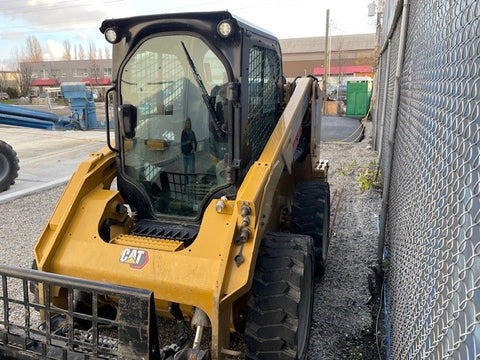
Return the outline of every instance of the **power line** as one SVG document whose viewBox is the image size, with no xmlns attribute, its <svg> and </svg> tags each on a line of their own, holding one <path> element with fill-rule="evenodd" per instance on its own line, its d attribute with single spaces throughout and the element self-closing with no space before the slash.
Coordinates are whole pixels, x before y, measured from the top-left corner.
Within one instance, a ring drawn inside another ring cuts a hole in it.
<svg viewBox="0 0 480 360">
<path fill-rule="evenodd" d="M 113 3 L 118 2 L 122 2 L 125 0 L 114 0 L 102 1 L 98 2 L 92 1 L 87 4 L 82 0 L 72 0 L 70 1 L 65 1 L 54 3 L 43 4 L 39 6 L 23 6 L 11 8 L 11 7 L 4 9 L 0 8 L 0 13 L 7 15 L 14 15 L 17 17 L 22 14 L 35 13 L 46 11 L 56 10 L 60 10 L 79 7 L 85 7 L 86 5 L 105 4 Z M 77 5 L 72 3 L 77 2 Z"/>
<path fill-rule="evenodd" d="M 28 10 L 27 11 L 23 11 L 27 8 L 30 8 L 26 5 L 20 5 L 16 7 L 10 7 L 12 6 L 2 8 L 1 6 L 0 9 L 0 13 L 4 13 L 8 14 L 11 13 L 9 12 L 17 14 L 19 13 L 32 12 Z M 58 4 L 60 4 L 60 2 L 56 3 L 46 3 L 36 7 L 46 8 L 58 6 Z M 64 4 L 72 3 L 76 2 L 80 2 L 83 0 L 72 0 L 68 1 L 62 1 L 61 3 Z M 36 10 L 31 10 L 34 11 Z"/>
<path fill-rule="evenodd" d="M 38 29 L 40 29 L 46 26 L 56 26 L 55 31 L 62 31 L 58 28 L 69 28 L 69 26 L 63 26 L 66 24 L 72 24 L 72 21 L 68 22 L 69 23 L 56 21 L 53 23 L 44 23 L 40 24 L 30 23 L 27 25 L 17 25 L 11 26 L 7 25 L 3 26 L 0 26 L 0 30 L 13 30 L 23 29 L 34 28 L 35 32 L 42 31 Z M 46 12 L 46 11 L 71 9 L 75 8 L 84 7 L 85 3 L 84 2 L 76 5 L 63 6 L 52 8 L 54 7 L 44 8 L 40 7 L 35 9 L 31 9 L 24 11 L 8 13 L 0 10 L 0 12 L 7 16 L 15 13 L 16 20 L 20 17 L 19 14 L 22 15 L 33 13 Z M 80 24 L 88 24 L 92 22 L 95 18 L 93 17 L 87 21 L 74 22 L 75 26 L 77 26 Z M 122 2 L 125 0 L 109 0 L 107 1 L 102 1 L 101 4 L 108 4 Z M 97 21 L 103 20 L 106 16 L 99 16 Z M 48 32 L 52 32 L 52 30 L 48 30 Z M 25 18 L 21 20 L 26 21 Z M 47 30 L 43 30 L 44 32 Z M 78 0 L 71 0 L 76 1 Z"/>
</svg>

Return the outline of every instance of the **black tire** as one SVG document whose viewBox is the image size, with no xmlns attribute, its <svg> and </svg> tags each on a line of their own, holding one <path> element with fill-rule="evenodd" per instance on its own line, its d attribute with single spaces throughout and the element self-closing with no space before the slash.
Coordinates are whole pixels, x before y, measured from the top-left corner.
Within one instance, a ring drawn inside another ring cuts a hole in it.
<svg viewBox="0 0 480 360">
<path fill-rule="evenodd" d="M 10 145 L 0 140 L 0 192 L 7 190 L 14 184 L 16 179 L 18 175 L 19 165 L 18 166 L 19 161 L 16 153 Z"/>
<path fill-rule="evenodd" d="M 311 236 L 314 242 L 315 252 L 315 256 L 316 274 L 322 276 L 325 270 L 328 252 L 329 242 L 330 206 L 330 191 L 328 183 L 302 182 L 297 184 L 294 198 L 292 206 L 291 233 L 303 234 Z"/>
<path fill-rule="evenodd" d="M 258 360 L 276 359 L 283 360 L 306 360 L 310 333 L 313 305 L 314 277 L 314 251 L 312 239 L 308 236 L 284 233 L 269 233 L 264 238 L 260 247 L 247 312 L 245 332 L 245 339 L 247 350 L 247 359 Z"/>
</svg>

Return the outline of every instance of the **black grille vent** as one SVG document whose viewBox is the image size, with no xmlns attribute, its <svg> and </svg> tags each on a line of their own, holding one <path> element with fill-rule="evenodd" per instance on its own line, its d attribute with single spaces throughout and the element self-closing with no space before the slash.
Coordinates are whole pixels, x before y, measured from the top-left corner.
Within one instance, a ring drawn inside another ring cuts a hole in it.
<svg viewBox="0 0 480 360">
<path fill-rule="evenodd" d="M 192 225 L 183 225 L 167 223 L 163 223 L 153 220 L 145 220 L 145 219 L 136 223 L 133 228 L 131 234 L 133 235 L 157 238 L 183 241 L 189 244 L 195 239 L 198 233 L 198 226 Z"/>
</svg>

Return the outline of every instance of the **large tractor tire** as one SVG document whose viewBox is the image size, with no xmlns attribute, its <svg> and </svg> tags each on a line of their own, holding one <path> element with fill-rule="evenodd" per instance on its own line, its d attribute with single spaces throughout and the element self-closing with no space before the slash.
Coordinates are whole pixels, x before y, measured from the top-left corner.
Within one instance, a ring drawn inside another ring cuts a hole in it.
<svg viewBox="0 0 480 360">
<path fill-rule="evenodd" d="M 19 161 L 16 153 L 10 145 L 0 140 L 0 192 L 9 189 L 10 186 L 14 184 L 16 179 L 18 175 L 19 165 L 18 166 Z"/>
<path fill-rule="evenodd" d="M 312 239 L 308 236 L 284 233 L 267 233 L 262 241 L 260 248 L 255 271 L 251 293 L 248 304 L 247 318 L 245 330 L 245 338 L 247 350 L 247 359 L 256 360 L 278 359 L 283 360 L 306 360 L 309 340 L 313 307 L 314 277 L 314 249 Z"/>
<path fill-rule="evenodd" d="M 314 240 L 315 254 L 316 274 L 320 276 L 324 273 L 326 265 L 329 243 L 330 205 L 330 191 L 328 183 L 303 182 L 298 184 L 295 190 L 295 194 L 292 206 L 291 233 L 309 235 Z"/>
</svg>

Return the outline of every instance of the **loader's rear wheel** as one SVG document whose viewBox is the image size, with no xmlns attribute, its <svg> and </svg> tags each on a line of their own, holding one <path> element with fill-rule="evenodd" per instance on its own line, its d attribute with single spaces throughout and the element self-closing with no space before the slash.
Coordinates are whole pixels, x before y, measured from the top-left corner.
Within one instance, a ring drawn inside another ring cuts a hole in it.
<svg viewBox="0 0 480 360">
<path fill-rule="evenodd" d="M 315 250 L 315 258 L 316 274 L 323 275 L 326 265 L 329 243 L 330 204 L 330 191 L 328 183 L 323 183 L 305 182 L 303 183 L 298 183 L 295 191 L 295 195 L 292 207 L 291 233 L 295 233 L 308 235 L 313 238 Z"/>
<path fill-rule="evenodd" d="M 260 247 L 250 298 L 248 304 L 245 338 L 247 349 L 247 358 L 254 360 L 280 359 L 287 360 L 306 359 L 307 351 L 310 335 L 313 304 L 314 274 L 314 249 L 311 237 L 302 235 L 282 233 L 267 233 L 264 238 Z"/>
<path fill-rule="evenodd" d="M 14 184 L 16 179 L 18 175 L 19 165 L 18 166 L 19 161 L 16 153 L 10 145 L 0 140 L 0 192 L 9 189 L 10 186 Z"/>
</svg>

